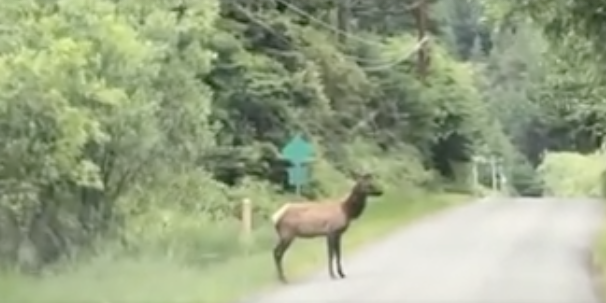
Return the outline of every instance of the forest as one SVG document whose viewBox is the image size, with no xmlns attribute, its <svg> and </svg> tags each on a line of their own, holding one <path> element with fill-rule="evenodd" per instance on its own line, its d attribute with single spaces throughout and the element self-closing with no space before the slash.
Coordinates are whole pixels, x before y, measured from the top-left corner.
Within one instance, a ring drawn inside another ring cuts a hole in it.
<svg viewBox="0 0 606 303">
<path fill-rule="evenodd" d="M 308 199 L 343 194 L 352 171 L 371 170 L 392 192 L 407 191 L 426 198 L 441 192 L 476 193 L 471 172 L 479 157 L 497 157 L 508 182 L 507 191 L 514 195 L 537 196 L 544 191 L 539 169 L 547 151 L 591 153 L 600 149 L 606 125 L 605 75 L 602 69 L 606 2 L 494 0 L 427 0 L 426 39 L 419 41 L 418 0 L 183 0 L 179 1 L 87 0 L 18 0 L 5 4 L 0 11 L 0 231 L 0 267 L 19 272 L 10 282 L 24 284 L 42 271 L 62 272 L 67 264 L 88 264 L 92 256 L 111 253 L 112 258 L 169 258 L 187 266 L 207 264 L 205 253 L 219 252 L 213 263 L 240 258 L 234 247 L 239 227 L 238 216 L 241 198 L 249 197 L 255 202 L 254 219 L 262 222 L 281 202 L 294 198 L 294 189 L 286 181 L 286 164 L 279 156 L 280 148 L 295 134 L 303 134 L 315 147 L 310 182 L 301 193 Z M 479 164 L 479 182 L 485 187 L 490 187 L 490 168 Z M 268 234 L 258 232 L 259 243 L 269 243 Z"/>
</svg>

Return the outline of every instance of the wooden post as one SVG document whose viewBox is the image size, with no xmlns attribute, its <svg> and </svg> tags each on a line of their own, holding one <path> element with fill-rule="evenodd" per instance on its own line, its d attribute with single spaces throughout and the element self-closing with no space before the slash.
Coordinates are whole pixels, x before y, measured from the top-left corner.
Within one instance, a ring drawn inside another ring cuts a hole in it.
<svg viewBox="0 0 606 303">
<path fill-rule="evenodd" d="M 246 198 L 242 201 L 241 225 L 242 223 L 241 230 L 241 238 L 242 244 L 246 247 L 248 247 L 251 241 L 252 231 L 252 203 L 250 199 Z"/>
</svg>

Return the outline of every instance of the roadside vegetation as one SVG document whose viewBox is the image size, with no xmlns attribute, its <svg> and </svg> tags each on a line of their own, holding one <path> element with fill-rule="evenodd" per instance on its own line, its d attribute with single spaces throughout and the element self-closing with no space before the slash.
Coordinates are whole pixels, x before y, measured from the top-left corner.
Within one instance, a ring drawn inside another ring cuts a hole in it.
<svg viewBox="0 0 606 303">
<path fill-rule="evenodd" d="M 264 227 L 255 234 L 256 238 L 255 249 L 247 251 L 244 247 L 234 247 L 227 250 L 234 255 L 227 260 L 221 260 L 221 255 L 210 255 L 203 266 L 199 263 L 194 267 L 184 265 L 179 258 L 160 257 L 141 254 L 131 258 L 118 258 L 109 251 L 105 254 L 98 254 L 95 258 L 87 260 L 85 264 L 72 267 L 68 264 L 68 270 L 62 269 L 61 274 L 50 274 L 44 278 L 25 276 L 20 274 L 6 275 L 1 279 L 0 290 L 6 302 L 146 302 L 234 302 L 249 294 L 253 294 L 267 289 L 277 280 L 271 257 L 271 249 L 275 239 L 268 228 Z M 399 195 L 394 193 L 371 205 L 362 222 L 356 224 L 344 238 L 344 256 L 355 254 L 352 250 L 360 247 L 411 221 L 436 211 L 461 204 L 469 201 L 469 195 L 453 194 L 430 194 L 418 192 Z M 285 265 L 293 281 L 303 278 L 326 264 L 326 250 L 324 241 L 297 241 L 285 259 Z"/>
</svg>

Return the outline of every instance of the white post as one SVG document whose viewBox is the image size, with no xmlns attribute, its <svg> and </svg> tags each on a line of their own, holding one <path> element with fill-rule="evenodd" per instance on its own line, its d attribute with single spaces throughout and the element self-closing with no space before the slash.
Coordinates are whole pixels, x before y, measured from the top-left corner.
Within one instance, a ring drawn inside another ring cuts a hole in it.
<svg viewBox="0 0 606 303">
<path fill-rule="evenodd" d="M 495 156 L 491 156 L 490 158 L 491 176 L 491 186 L 493 191 L 496 191 L 497 189 L 497 183 L 496 158 Z"/>
<path fill-rule="evenodd" d="M 242 200 L 241 227 L 241 240 L 243 244 L 247 249 L 251 241 L 252 231 L 252 203 L 250 199 L 246 198 Z"/>
</svg>

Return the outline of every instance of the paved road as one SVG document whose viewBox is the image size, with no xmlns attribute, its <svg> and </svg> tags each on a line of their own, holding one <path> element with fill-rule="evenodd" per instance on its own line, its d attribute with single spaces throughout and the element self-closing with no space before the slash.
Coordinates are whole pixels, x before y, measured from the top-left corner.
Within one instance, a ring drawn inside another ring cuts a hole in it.
<svg viewBox="0 0 606 303">
<path fill-rule="evenodd" d="M 260 295 L 243 303 L 348 303 L 359 302 L 388 303 L 598 303 L 588 270 L 588 250 L 591 239 L 600 223 L 602 211 L 599 202 L 587 200 L 570 201 L 547 199 L 495 199 L 464 206 L 426 219 L 354 254 L 345 252 L 344 269 L 349 276 L 346 280 L 329 281 L 325 270 L 308 280 L 293 283 L 268 294 Z"/>
</svg>

